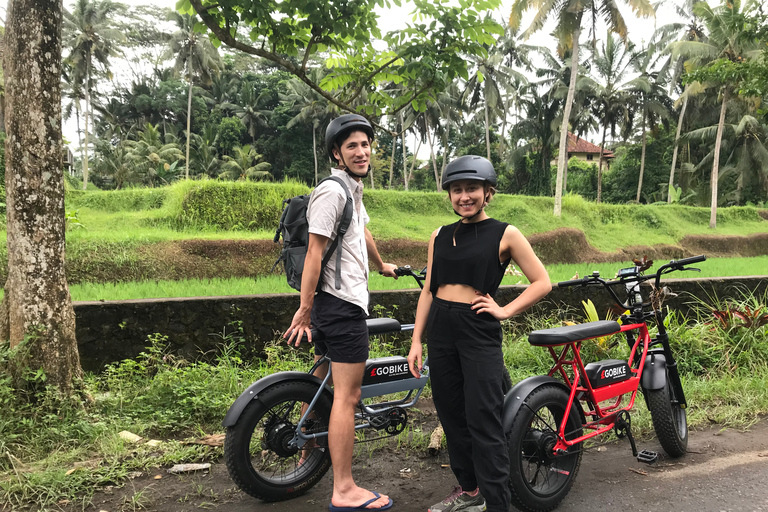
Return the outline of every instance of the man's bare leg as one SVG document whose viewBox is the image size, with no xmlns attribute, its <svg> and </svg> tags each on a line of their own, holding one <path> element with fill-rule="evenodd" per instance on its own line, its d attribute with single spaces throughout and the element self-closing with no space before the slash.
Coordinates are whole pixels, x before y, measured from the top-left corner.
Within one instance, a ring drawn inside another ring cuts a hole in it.
<svg viewBox="0 0 768 512">
<path fill-rule="evenodd" d="M 301 451 L 301 455 L 298 464 L 300 466 L 305 463 L 311 454 L 312 450 L 316 449 L 318 445 L 316 439 L 307 441 Z M 314 375 L 322 381 L 327 374 L 329 364 L 325 363 L 316 369 Z M 301 416 L 303 416 L 309 405 L 308 403 L 303 403 L 301 410 Z M 314 358 L 315 363 L 320 360 L 323 356 L 315 355 Z M 316 417 L 314 412 L 310 414 L 309 418 L 315 419 Z M 332 384 L 332 377 L 327 384 Z"/>
<path fill-rule="evenodd" d="M 359 401 L 361 392 L 360 388 L 362 380 L 365 363 L 341 363 L 333 362 L 334 398 L 329 425 L 329 445 L 333 469 L 334 487 L 331 501 L 334 506 L 341 507 L 355 507 L 375 497 L 372 492 L 356 485 L 353 479 L 351 469 L 354 447 L 354 419 L 355 409 Z M 382 495 L 378 500 L 370 504 L 367 508 L 376 509 L 386 505 L 390 501 L 386 495 Z"/>
</svg>

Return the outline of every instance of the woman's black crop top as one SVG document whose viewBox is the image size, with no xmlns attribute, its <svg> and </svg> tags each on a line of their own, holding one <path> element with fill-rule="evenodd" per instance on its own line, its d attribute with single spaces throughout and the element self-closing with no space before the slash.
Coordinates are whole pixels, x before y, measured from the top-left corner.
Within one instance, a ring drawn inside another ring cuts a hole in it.
<svg viewBox="0 0 768 512">
<path fill-rule="evenodd" d="M 484 294 L 495 295 L 510 260 L 500 263 L 499 258 L 500 242 L 508 224 L 494 219 L 490 218 L 476 223 L 457 223 L 442 227 L 436 237 L 434 242 L 432 266 L 430 280 L 430 291 L 434 294 L 442 284 L 462 284 L 470 286 Z"/>
</svg>

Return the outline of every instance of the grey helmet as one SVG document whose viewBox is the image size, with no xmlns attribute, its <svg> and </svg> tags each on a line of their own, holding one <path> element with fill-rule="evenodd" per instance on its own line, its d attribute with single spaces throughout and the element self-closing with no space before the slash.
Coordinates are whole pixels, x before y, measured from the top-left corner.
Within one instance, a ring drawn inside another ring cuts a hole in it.
<svg viewBox="0 0 768 512">
<path fill-rule="evenodd" d="M 466 155 L 458 158 L 449 163 L 444 170 L 442 180 L 442 187 L 445 191 L 450 183 L 461 180 L 476 180 L 488 182 L 494 188 L 497 184 L 497 175 L 491 162 L 484 157 L 472 155 Z"/>
<path fill-rule="evenodd" d="M 373 127 L 367 119 L 358 114 L 344 114 L 331 121 L 326 130 L 325 137 L 325 143 L 328 155 L 335 163 L 339 163 L 333 154 L 333 148 L 338 139 L 352 131 L 359 130 L 365 132 L 368 136 L 370 140 L 374 140 L 374 134 Z"/>
</svg>

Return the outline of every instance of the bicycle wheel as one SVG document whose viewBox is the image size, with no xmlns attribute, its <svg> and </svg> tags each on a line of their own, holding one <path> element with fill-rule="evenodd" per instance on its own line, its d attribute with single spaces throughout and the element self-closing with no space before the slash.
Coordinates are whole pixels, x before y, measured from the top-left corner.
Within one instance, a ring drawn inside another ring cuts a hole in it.
<svg viewBox="0 0 768 512">
<path fill-rule="evenodd" d="M 525 401 L 513 421 L 508 437 L 510 468 L 509 484 L 512 504 L 521 510 L 528 512 L 548 511 L 556 507 L 564 498 L 572 486 L 578 472 L 582 456 L 581 443 L 573 446 L 563 455 L 556 455 L 553 451 L 557 438 L 557 432 L 563 418 L 568 398 L 567 392 L 558 386 L 546 385 L 536 389 L 526 397 Z M 574 439 L 581 435 L 582 423 L 575 406 L 572 406 L 565 429 L 567 439 Z"/>
<path fill-rule="evenodd" d="M 679 457 L 687 453 L 688 435 L 686 410 L 677 406 L 673 406 L 674 392 L 669 384 L 668 378 L 663 389 L 647 391 L 647 402 L 656 434 L 661 445 L 667 454 L 672 457 Z"/>
<path fill-rule="evenodd" d="M 282 501 L 303 494 L 318 482 L 331 466 L 326 436 L 307 443 L 304 450 L 289 447 L 288 442 L 293 438 L 305 404 L 310 403 L 318 389 L 318 385 L 308 382 L 292 381 L 275 385 L 259 394 L 258 399 L 250 402 L 235 425 L 227 429 L 225 444 L 225 460 L 230 476 L 240 489 L 252 496 L 267 501 Z M 332 404 L 327 394 L 322 394 L 305 424 L 304 432 L 326 432 Z"/>
</svg>

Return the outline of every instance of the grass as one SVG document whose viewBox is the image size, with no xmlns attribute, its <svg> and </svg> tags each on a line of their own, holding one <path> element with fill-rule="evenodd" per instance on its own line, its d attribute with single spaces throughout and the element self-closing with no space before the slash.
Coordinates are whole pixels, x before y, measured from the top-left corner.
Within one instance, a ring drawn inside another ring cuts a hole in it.
<svg viewBox="0 0 768 512">
<path fill-rule="evenodd" d="M 229 278 L 139 281 L 123 283 L 92 283 L 86 282 L 70 286 L 70 292 L 74 301 L 123 300 L 153 298 L 221 296 L 284 293 L 298 293 L 287 285 L 283 275 L 271 275 L 257 278 Z M 768 267 L 768 256 L 747 258 L 713 258 L 696 265 L 702 272 L 674 273 L 671 278 L 762 275 Z M 582 277 L 598 270 L 603 277 L 613 277 L 618 269 L 632 264 L 606 263 L 598 264 L 554 264 L 547 267 L 551 281 L 556 282 L 572 279 L 576 274 Z M 417 289 L 419 285 L 411 278 L 406 277 L 395 280 L 372 273 L 370 283 L 370 290 Z M 508 275 L 503 280 L 502 285 L 527 284 L 527 280 L 521 276 Z"/>
</svg>

